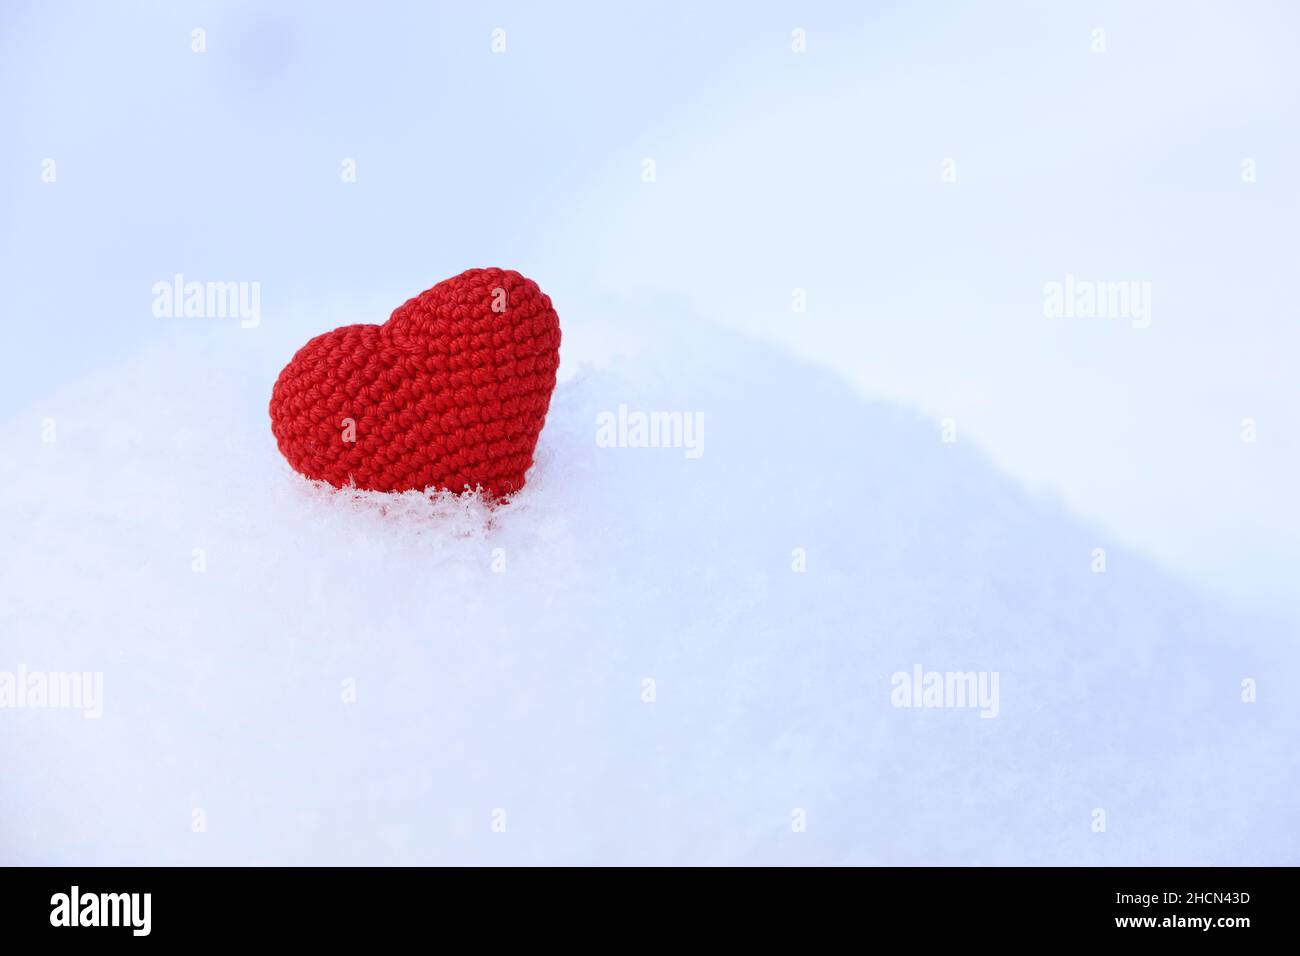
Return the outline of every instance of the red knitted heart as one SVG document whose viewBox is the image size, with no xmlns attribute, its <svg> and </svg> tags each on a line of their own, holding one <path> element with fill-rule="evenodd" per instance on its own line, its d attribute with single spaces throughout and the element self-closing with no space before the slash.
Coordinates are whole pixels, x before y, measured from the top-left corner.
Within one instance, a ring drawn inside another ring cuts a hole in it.
<svg viewBox="0 0 1300 956">
<path fill-rule="evenodd" d="M 534 282 L 514 271 L 474 268 L 440 283 L 397 308 L 384 325 L 348 325 L 310 339 L 279 374 L 269 403 L 272 429 L 280 449 L 293 468 L 312 479 L 322 479 L 335 486 L 388 492 L 435 488 L 459 492 L 478 487 L 497 498 L 522 488 L 548 408 L 559 362 L 560 323 L 550 300 Z"/>
</svg>

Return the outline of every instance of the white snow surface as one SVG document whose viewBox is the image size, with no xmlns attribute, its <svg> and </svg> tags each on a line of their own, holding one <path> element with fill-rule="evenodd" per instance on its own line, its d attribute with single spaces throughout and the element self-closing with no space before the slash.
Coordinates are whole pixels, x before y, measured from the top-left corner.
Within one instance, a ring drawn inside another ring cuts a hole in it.
<svg viewBox="0 0 1300 956">
<path fill-rule="evenodd" d="M 602 863 L 1201 864 L 1297 863 L 1297 657 L 1291 623 L 1224 606 L 994 470 L 968 442 L 943 443 L 937 422 L 862 398 L 827 372 L 705 322 L 643 306 L 573 317 L 558 303 L 565 328 L 564 368 L 525 491 L 495 511 L 477 500 L 332 492 L 296 476 L 276 451 L 265 409 L 274 377 L 301 341 L 334 325 L 321 314 L 245 330 L 181 320 L 167 341 L 18 415 L 2 429 L 0 669 L 103 672 L 103 717 L 87 720 L 78 710 L 0 709 L 0 864 Z M 969 709 L 905 709 L 891 705 L 891 676 L 919 664 L 927 670 L 999 673 L 997 718 Z M 597 447 L 596 417 L 619 408 L 703 412 L 705 452 Z M 1258 701 L 1241 701 L 1245 678 L 1258 682 Z M 1106 573 L 1091 570 L 1096 547 L 1107 548 Z M 41 441 L 45 418 L 57 424 L 56 441 Z"/>
</svg>

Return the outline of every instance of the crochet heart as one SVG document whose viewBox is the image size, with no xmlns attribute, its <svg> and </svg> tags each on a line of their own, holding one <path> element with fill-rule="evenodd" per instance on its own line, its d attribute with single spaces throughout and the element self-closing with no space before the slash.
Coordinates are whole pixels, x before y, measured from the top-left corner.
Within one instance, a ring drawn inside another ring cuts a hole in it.
<svg viewBox="0 0 1300 956">
<path fill-rule="evenodd" d="M 493 498 L 522 489 L 548 409 L 559 362 L 560 322 L 548 296 L 534 282 L 515 271 L 475 268 L 440 283 L 398 307 L 383 325 L 363 324 L 342 327 L 313 338 L 296 353 L 274 384 L 269 410 L 278 447 L 293 468 L 308 477 L 337 486 L 388 492 L 435 489 L 459 492 L 481 488 Z"/>
</svg>

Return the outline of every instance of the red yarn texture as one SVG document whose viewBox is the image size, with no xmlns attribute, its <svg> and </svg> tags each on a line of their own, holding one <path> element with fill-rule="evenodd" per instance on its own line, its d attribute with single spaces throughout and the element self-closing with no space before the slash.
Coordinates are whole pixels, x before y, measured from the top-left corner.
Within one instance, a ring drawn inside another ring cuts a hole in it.
<svg viewBox="0 0 1300 956">
<path fill-rule="evenodd" d="M 387 492 L 434 489 L 459 492 L 479 488 L 498 499 L 522 488 L 548 408 L 559 362 L 560 322 L 548 296 L 534 282 L 515 271 L 475 268 L 440 283 L 398 307 L 385 324 L 344 326 L 309 340 L 281 372 L 273 388 L 269 411 L 278 446 L 293 468 L 309 478 L 324 480 L 335 486 Z"/>
</svg>

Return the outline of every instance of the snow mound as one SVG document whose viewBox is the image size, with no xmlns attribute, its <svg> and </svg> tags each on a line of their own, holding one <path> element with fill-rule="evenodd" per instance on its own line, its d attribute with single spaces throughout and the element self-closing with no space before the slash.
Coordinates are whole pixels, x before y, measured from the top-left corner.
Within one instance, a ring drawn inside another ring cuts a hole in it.
<svg viewBox="0 0 1300 956">
<path fill-rule="evenodd" d="M 1285 625 L 1225 608 L 996 473 L 963 441 L 943 442 L 938 424 L 863 400 L 828 374 L 706 324 L 613 316 L 566 322 L 565 367 L 525 490 L 497 509 L 473 497 L 368 494 L 324 489 L 294 475 L 276 452 L 265 409 L 272 381 L 307 324 L 257 333 L 188 327 L 130 364 L 50 399 L 3 428 L 0 671 L 103 673 L 102 716 L 33 707 L 0 709 L 0 863 L 78 864 L 523 863 L 1295 863 L 1300 829 L 1294 815 L 1297 657 Z M 702 415 L 701 449 L 601 447 L 596 422 L 621 410 Z M 997 673 L 997 707 L 898 707 L 896 674 L 922 671 Z M 616 326 L 618 348 L 578 370 L 573 359 Z M 1094 572 L 1094 548 L 1106 548 L 1106 573 Z M 1257 681 L 1258 700 L 1242 702 L 1245 680 Z"/>
</svg>

